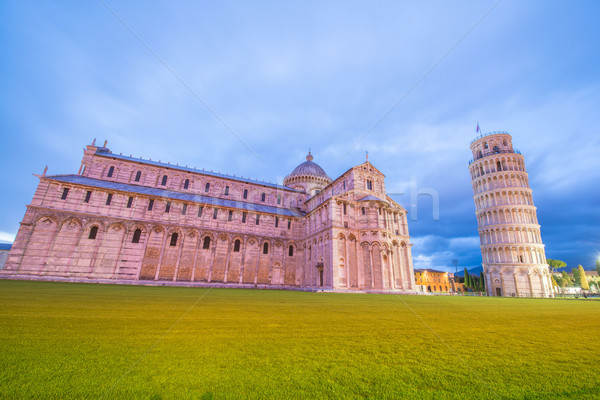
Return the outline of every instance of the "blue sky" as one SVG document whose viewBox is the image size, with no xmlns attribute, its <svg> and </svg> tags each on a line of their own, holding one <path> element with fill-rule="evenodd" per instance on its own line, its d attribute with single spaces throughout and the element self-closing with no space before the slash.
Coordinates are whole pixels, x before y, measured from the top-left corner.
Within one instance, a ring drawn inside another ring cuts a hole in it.
<svg viewBox="0 0 600 400">
<path fill-rule="evenodd" d="M 409 220 L 415 267 L 448 268 L 455 257 L 461 266 L 477 266 L 481 261 L 468 164 L 477 121 L 484 131 L 504 130 L 512 133 L 514 146 L 524 154 L 548 258 L 564 259 L 569 265 L 591 267 L 600 253 L 600 51 L 600 3 L 593 1 L 502 1 L 470 2 L 217 2 L 86 1 L 82 2 L 4 2 L 0 3 L 1 90 L 0 94 L 2 209 L 0 216 L 0 240 L 12 240 L 38 183 L 31 173 L 40 173 L 47 164 L 49 174 L 77 173 L 84 144 L 106 140 L 112 151 L 272 181 L 282 180 L 312 150 L 315 160 L 334 178 L 364 160 L 367 149 L 370 161 L 386 174 L 387 190 L 395 200 L 410 210 L 411 181 L 418 190 L 428 188 L 439 193 L 439 219 L 434 221 L 431 198 L 421 195 Z"/>
</svg>

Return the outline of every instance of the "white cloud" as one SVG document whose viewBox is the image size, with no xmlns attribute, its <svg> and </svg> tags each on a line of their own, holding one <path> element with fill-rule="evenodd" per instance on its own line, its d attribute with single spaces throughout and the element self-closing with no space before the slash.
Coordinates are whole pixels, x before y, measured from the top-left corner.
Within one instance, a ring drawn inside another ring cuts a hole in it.
<svg viewBox="0 0 600 400">
<path fill-rule="evenodd" d="M 0 232 L 0 241 L 3 242 L 14 242 L 16 235 L 16 234 L 5 232 Z"/>
</svg>

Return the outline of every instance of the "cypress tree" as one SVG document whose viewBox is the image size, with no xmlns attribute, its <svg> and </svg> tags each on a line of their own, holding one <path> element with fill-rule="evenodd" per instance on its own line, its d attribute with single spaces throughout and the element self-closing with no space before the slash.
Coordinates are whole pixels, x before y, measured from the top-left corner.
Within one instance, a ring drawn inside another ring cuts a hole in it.
<svg viewBox="0 0 600 400">
<path fill-rule="evenodd" d="M 482 292 L 486 290 L 486 285 L 484 276 L 483 271 L 480 274 L 481 292 L 482 290 Z"/>
<path fill-rule="evenodd" d="M 578 267 L 578 268 L 580 279 L 580 285 L 583 290 L 589 290 L 589 284 L 583 268 L 580 264 Z"/>
<path fill-rule="evenodd" d="M 469 278 L 469 274 L 465 266 L 464 271 L 464 284 L 466 288 L 469 288 L 470 286 Z"/>
</svg>

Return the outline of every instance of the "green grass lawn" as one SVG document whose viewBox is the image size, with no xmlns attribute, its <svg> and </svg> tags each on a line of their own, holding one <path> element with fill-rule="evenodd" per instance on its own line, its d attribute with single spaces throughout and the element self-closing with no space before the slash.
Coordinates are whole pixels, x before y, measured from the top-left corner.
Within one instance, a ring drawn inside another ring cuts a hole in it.
<svg viewBox="0 0 600 400">
<path fill-rule="evenodd" d="M 570 300 L 314 293 L 258 290 L 126 286 L 41 282 L 0 281 L 0 398 L 146 398 L 150 399 L 171 398 L 231 399 L 244 398 L 422 398 L 441 399 L 486 398 L 495 399 L 600 398 L 600 301 Z"/>
</svg>

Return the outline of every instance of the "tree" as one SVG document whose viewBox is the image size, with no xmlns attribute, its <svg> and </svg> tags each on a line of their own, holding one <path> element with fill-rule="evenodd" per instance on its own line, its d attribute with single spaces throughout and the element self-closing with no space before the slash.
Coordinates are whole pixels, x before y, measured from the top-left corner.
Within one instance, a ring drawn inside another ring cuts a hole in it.
<svg viewBox="0 0 600 400">
<path fill-rule="evenodd" d="M 598 257 L 598 259 L 596 261 L 596 269 L 600 275 L 600 257 Z"/>
<path fill-rule="evenodd" d="M 547 259 L 547 262 L 552 270 L 553 271 L 556 269 L 558 269 L 566 267 L 567 264 L 564 261 L 551 259 Z"/>
<path fill-rule="evenodd" d="M 482 292 L 484 292 L 486 290 L 485 287 L 486 286 L 484 277 L 483 270 L 480 274 L 480 287 Z"/>
<path fill-rule="evenodd" d="M 465 266 L 464 271 L 464 279 L 465 279 L 464 283 L 466 288 L 470 288 L 471 284 L 470 280 L 470 276 Z"/>
<path fill-rule="evenodd" d="M 582 265 L 579 265 L 578 268 L 579 273 L 580 277 L 580 285 L 583 290 L 589 290 L 589 284 L 587 278 L 585 274 L 585 270 L 583 269 Z"/>
<path fill-rule="evenodd" d="M 552 285 L 555 287 L 559 287 L 562 285 L 559 285 L 559 284 L 555 278 L 554 274 L 553 276 L 552 274 L 551 277 Z M 557 277 L 557 278 L 561 279 L 558 277 Z"/>
<path fill-rule="evenodd" d="M 566 271 L 563 271 L 562 274 L 562 278 L 564 287 L 570 286 L 572 282 L 572 279 Z"/>
<path fill-rule="evenodd" d="M 581 282 L 580 277 L 580 272 L 578 268 L 573 268 L 571 273 L 573 277 L 573 283 L 578 286 L 580 286 Z"/>
</svg>

